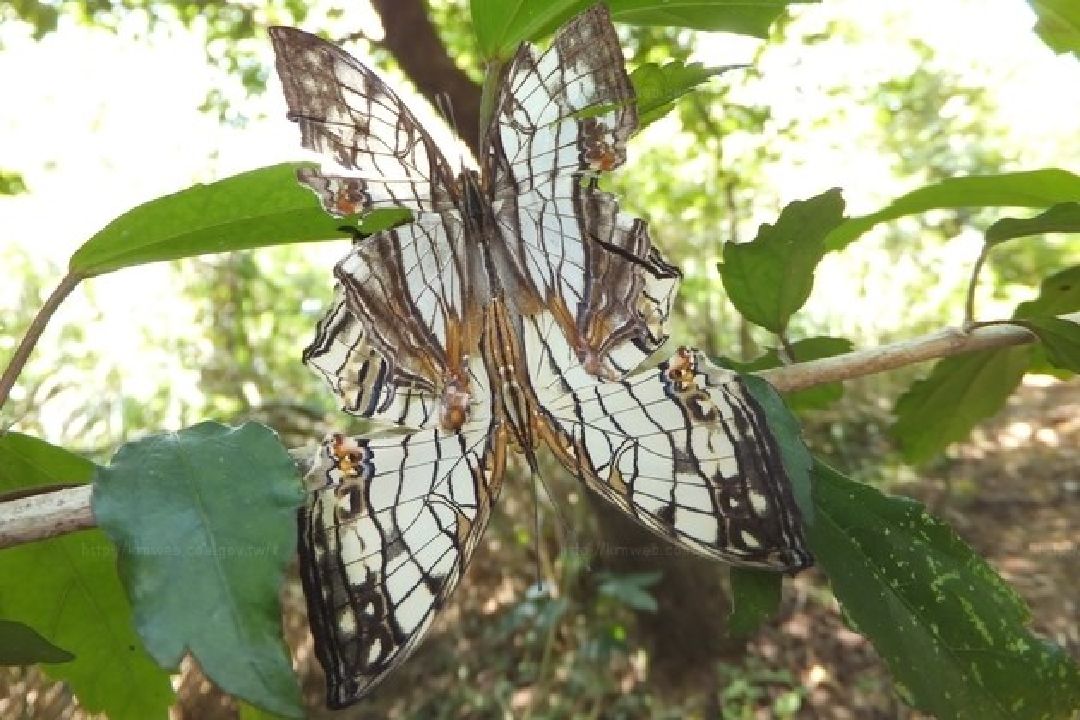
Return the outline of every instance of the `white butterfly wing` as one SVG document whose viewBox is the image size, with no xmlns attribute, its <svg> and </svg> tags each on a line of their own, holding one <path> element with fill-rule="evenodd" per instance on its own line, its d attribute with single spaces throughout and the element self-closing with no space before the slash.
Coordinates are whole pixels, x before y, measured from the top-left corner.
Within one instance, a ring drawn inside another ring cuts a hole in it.
<svg viewBox="0 0 1080 720">
<path fill-rule="evenodd" d="M 327 675 L 329 706 L 344 707 L 367 693 L 413 652 L 460 580 L 483 533 L 500 488 L 505 461 L 505 437 L 491 425 L 488 409 L 477 403 L 470 422 L 454 433 L 435 429 L 375 439 L 330 436 L 321 447 L 307 481 L 315 487 L 314 499 L 301 514 L 299 542 L 301 572 L 317 654 Z"/>
<path fill-rule="evenodd" d="M 468 370 L 463 361 L 478 347 L 483 311 L 480 299 L 466 279 L 469 261 L 463 227 L 452 212 L 419 215 L 409 224 L 375 234 L 359 242 L 335 268 L 338 285 L 333 305 L 318 327 L 315 338 L 304 354 L 304 360 L 328 380 L 346 412 L 415 428 L 435 426 L 451 382 L 468 385 Z"/>
<path fill-rule="evenodd" d="M 698 554 L 744 566 L 795 572 L 812 562 L 779 448 L 762 410 L 735 373 L 713 366 L 703 354 L 683 348 L 665 363 L 617 382 L 600 382 L 565 358 L 556 358 L 560 345 L 545 340 L 527 325 L 525 343 L 531 369 L 537 373 L 537 392 L 552 428 L 546 438 L 558 458 L 590 488 L 660 536 Z"/>
<path fill-rule="evenodd" d="M 295 28 L 275 27 L 269 29 L 275 52 L 277 71 L 282 81 L 290 117 L 300 125 L 303 147 L 323 153 L 342 171 L 329 174 L 313 169 L 300 170 L 299 179 L 317 193 L 325 208 L 334 215 L 360 214 L 381 206 L 403 207 L 416 211 L 437 211 L 453 206 L 448 194 L 453 179 L 446 162 L 431 138 L 400 99 L 372 71 L 333 44 Z"/>
<path fill-rule="evenodd" d="M 615 168 L 625 160 L 625 143 L 637 124 L 634 93 L 624 69 L 622 51 L 605 7 L 598 5 L 574 18 L 558 32 L 551 47 L 541 55 L 530 45 L 523 45 L 510 64 L 498 103 L 498 117 L 489 134 L 494 166 L 493 204 L 502 241 L 500 257 L 506 285 L 515 288 L 516 309 L 526 317 L 548 309 L 577 355 L 593 375 L 612 378 L 623 376 L 655 350 L 667 335 L 664 326 L 679 275 L 653 248 L 644 222 L 619 212 L 614 196 L 596 189 L 594 175 Z"/>
</svg>

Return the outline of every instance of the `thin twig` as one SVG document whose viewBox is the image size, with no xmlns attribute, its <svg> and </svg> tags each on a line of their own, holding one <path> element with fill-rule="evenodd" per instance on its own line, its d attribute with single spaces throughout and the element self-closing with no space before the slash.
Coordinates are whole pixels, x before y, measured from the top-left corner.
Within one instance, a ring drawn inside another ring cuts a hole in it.
<svg viewBox="0 0 1080 720">
<path fill-rule="evenodd" d="M 991 245 L 985 243 L 981 249 L 980 253 L 973 266 L 972 273 L 968 286 L 965 307 L 965 313 L 962 327 L 966 330 L 970 330 L 974 322 L 975 308 L 975 296 L 979 274 L 988 256 Z"/>
<path fill-rule="evenodd" d="M 914 339 L 818 360 L 762 371 L 758 374 L 782 391 L 789 392 L 827 383 L 883 372 L 919 362 L 979 350 L 1008 347 L 1032 342 L 1036 335 L 1016 324 L 981 323 L 968 332 L 957 329 L 949 329 Z M 90 510 L 90 485 L 75 487 L 7 502 L 0 502 L 0 548 L 56 536 L 94 526 Z M 290 450 L 301 475 L 306 474 L 313 450 L 309 447 Z M 1080 313 L 1058 316 L 1064 320 L 1080 323 Z"/>
<path fill-rule="evenodd" d="M 83 278 L 76 274 L 69 273 L 60 282 L 37 313 L 0 379 L 0 409 L 5 404 L 16 381 L 49 321 L 59 306 Z"/>
</svg>

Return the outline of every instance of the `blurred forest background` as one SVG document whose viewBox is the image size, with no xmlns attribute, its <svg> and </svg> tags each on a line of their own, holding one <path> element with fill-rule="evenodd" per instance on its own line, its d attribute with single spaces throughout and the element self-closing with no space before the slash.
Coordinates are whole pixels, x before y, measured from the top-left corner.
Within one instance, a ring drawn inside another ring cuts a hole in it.
<svg viewBox="0 0 1080 720">
<path fill-rule="evenodd" d="M 1024 0 L 915 0 L 901 4 L 830 0 L 795 7 L 766 41 L 714 33 L 620 27 L 630 67 L 670 59 L 749 64 L 706 84 L 631 142 L 629 164 L 611 181 L 624 209 L 649 219 L 655 244 L 684 271 L 672 343 L 697 345 L 713 356 L 750 359 L 770 345 L 769 335 L 742 322 L 725 300 L 715 268 L 723 242 L 748 240 L 786 204 L 840 186 L 852 215 L 873 211 L 912 188 L 951 176 L 1049 167 L 1080 171 L 1080 62 L 1051 52 L 1030 30 L 1035 18 Z M 411 85 L 437 85 L 441 78 L 395 58 L 382 30 L 412 13 L 428 14 L 448 54 L 473 81 L 481 78 L 464 3 L 414 0 L 336 3 L 22 0 L 0 6 L 0 356 L 9 356 L 75 248 L 112 218 L 142 201 L 258 166 L 305 158 L 273 72 L 266 26 L 295 25 L 343 39 L 352 53 L 380 68 L 430 128 L 441 123 Z M 765 717 L 912 718 L 866 640 L 846 629 L 822 577 L 810 571 L 786 586 L 782 614 L 749 640 L 732 640 L 702 619 L 727 613 L 693 585 L 671 585 L 665 567 L 724 586 L 724 568 L 679 557 L 622 557 L 596 542 L 595 513 L 573 481 L 551 467 L 552 484 L 571 533 L 552 517 L 545 538 L 534 538 L 530 485 L 511 478 L 473 567 L 427 643 L 374 697 L 339 717 Z M 328 392 L 298 360 L 331 294 L 331 266 L 347 247 L 341 241 L 229 254 L 128 269 L 81 285 L 59 311 L 12 394 L 4 423 L 100 461 L 127 439 L 212 419 L 265 421 L 296 447 L 342 425 Z M 896 396 L 925 368 L 916 367 L 846 383 L 844 397 L 802 414 L 811 448 L 859 479 L 924 500 L 995 566 L 1032 605 L 1035 629 L 1080 657 L 1080 611 L 1075 567 L 1080 550 L 1080 385 L 1031 376 L 1003 412 L 929 466 L 914 469 L 901 463 L 885 431 Z M 795 319 L 790 335 L 844 335 L 863 348 L 959 323 L 970 270 L 991 215 L 948 210 L 884 225 L 821 264 L 810 303 Z M 982 318 L 1004 317 L 1051 272 L 1080 262 L 1077 236 L 1058 235 L 997 250 L 978 290 Z M 0 718 L 80 717 L 76 699 L 35 670 L 0 669 Z M 306 633 L 299 586 L 286 589 L 287 630 L 315 717 L 323 688 Z M 219 694 L 189 666 L 181 678 L 180 718 L 257 716 Z M 531 593 L 536 545 L 546 548 L 543 573 L 561 589 L 555 598 Z"/>
</svg>

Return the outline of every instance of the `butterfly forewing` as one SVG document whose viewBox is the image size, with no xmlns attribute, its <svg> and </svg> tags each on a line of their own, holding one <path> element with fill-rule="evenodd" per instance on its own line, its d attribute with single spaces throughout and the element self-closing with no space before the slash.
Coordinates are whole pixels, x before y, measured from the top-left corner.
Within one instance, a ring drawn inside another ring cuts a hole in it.
<svg viewBox="0 0 1080 720">
<path fill-rule="evenodd" d="M 644 286 L 659 274 L 668 278 L 673 288 L 679 273 L 660 259 L 651 244 L 644 222 L 620 213 L 615 197 L 596 188 L 594 176 L 623 164 L 626 142 L 637 123 L 633 89 L 625 72 L 621 48 L 605 8 L 597 6 L 575 18 L 558 32 L 550 48 L 542 54 L 525 44 L 511 61 L 498 103 L 499 113 L 487 136 L 495 151 L 491 156 L 494 206 L 507 274 L 518 282 L 517 307 L 522 316 L 550 310 L 570 343 L 592 374 L 611 378 L 622 377 L 658 347 L 666 335 L 661 326 L 667 312 L 641 314 Z M 616 359 L 618 350 L 631 347 L 637 349 Z"/>
<path fill-rule="evenodd" d="M 447 193 L 453 182 L 446 161 L 431 138 L 393 91 L 370 70 L 341 49 L 313 35 L 293 28 L 273 27 L 270 33 L 291 119 L 300 124 L 303 147 L 326 154 L 343 172 L 329 175 L 314 169 L 301 170 L 299 179 L 317 193 L 327 211 L 339 216 L 366 212 L 378 206 L 395 206 L 420 211 L 436 211 L 453 205 Z"/>
</svg>

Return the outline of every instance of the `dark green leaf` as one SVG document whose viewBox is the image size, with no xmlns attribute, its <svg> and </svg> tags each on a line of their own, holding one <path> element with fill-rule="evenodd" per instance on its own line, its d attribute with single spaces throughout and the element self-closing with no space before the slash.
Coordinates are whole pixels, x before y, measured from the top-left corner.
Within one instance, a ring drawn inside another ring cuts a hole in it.
<svg viewBox="0 0 1080 720">
<path fill-rule="evenodd" d="M 287 163 L 246 172 L 208 185 L 198 185 L 138 206 L 113 221 L 87 241 L 70 259 L 69 269 L 83 278 L 98 275 L 125 267 L 166 260 L 282 244 L 339 239 L 347 235 L 339 229 L 346 221 L 326 214 L 313 193 L 298 184 L 295 175 L 301 164 Z M 361 232 L 372 232 L 395 224 L 410 215 L 404 210 L 379 210 L 365 217 L 358 227 Z"/>
<path fill-rule="evenodd" d="M 888 665 L 901 692 L 915 706 L 940 718 L 985 720 L 1067 718 L 1080 706 L 1080 670 L 1061 649 L 1035 636 L 1024 627 L 1029 617 L 1026 607 L 1008 585 L 946 525 L 932 517 L 915 501 L 883 495 L 869 486 L 851 481 L 819 462 L 814 467 L 814 498 L 817 520 L 810 530 L 810 544 L 853 628 L 868 638 Z"/>
<path fill-rule="evenodd" d="M 793 359 L 797 362 L 805 362 L 838 355 L 850 352 L 854 347 L 849 339 L 823 336 L 800 339 L 791 344 Z M 843 382 L 833 382 L 790 393 L 784 393 L 785 404 L 794 411 L 818 409 L 826 407 L 843 397 Z M 778 367 L 782 364 L 777 349 L 773 348 L 748 363 L 734 363 L 733 367 L 740 372 L 749 372 Z"/>
<path fill-rule="evenodd" d="M 46 674 L 69 685 L 83 708 L 90 712 L 107 714 L 112 720 L 137 720 L 165 717 L 173 698 L 168 674 L 158 668 L 142 648 L 132 622 L 132 616 L 117 574 L 115 549 L 100 531 L 94 530 L 6 549 L 0 553 L 0 578 L 19 578 L 19 583 L 0 582 L 0 614 L 35 627 L 48 628 L 50 641 L 70 651 L 76 657 L 70 662 L 42 666 Z M 87 482 L 96 467 L 87 460 L 34 438 L 16 433 L 0 434 L 0 493 L 55 483 Z"/>
<path fill-rule="evenodd" d="M 899 444 L 903 456 L 908 463 L 921 463 L 934 457 L 951 443 L 965 439 L 978 422 L 996 413 L 1019 383 L 1031 361 L 1031 347 L 1011 347 L 1002 349 L 979 351 L 943 359 L 937 362 L 927 378 L 917 381 L 898 399 L 894 411 L 897 419 L 890 431 Z"/>
<path fill-rule="evenodd" d="M 769 30 L 774 21 L 783 14 L 789 5 L 814 3 L 819 0 L 758 0 L 754 2 L 737 0 L 610 0 L 608 4 L 616 21 L 636 25 L 681 27 L 713 31 L 725 31 L 762 38 L 768 37 Z"/>
<path fill-rule="evenodd" d="M 793 202 L 783 209 L 776 225 L 763 224 L 752 243 L 726 243 L 723 249 L 723 262 L 720 268 L 722 279 L 730 299 L 742 315 L 749 320 L 778 334 L 783 332 L 792 314 L 805 303 L 812 289 L 814 269 L 825 253 L 823 242 L 826 235 L 842 221 L 844 202 L 839 189 L 833 189 L 807 200 Z"/>
<path fill-rule="evenodd" d="M 728 621 L 729 633 L 735 636 L 746 636 L 751 634 L 767 619 L 775 614 L 781 600 L 782 582 L 783 576 L 778 573 L 746 568 L 732 567 L 731 571 L 732 595 L 732 611 Z"/>
<path fill-rule="evenodd" d="M 987 244 L 993 246 L 1011 239 L 1048 233 L 1073 233 L 1080 232 L 1080 203 L 1073 202 L 1055 204 L 1043 213 L 1033 217 L 1021 219 L 1011 218 L 1004 218 L 993 223 L 987 230 L 985 236 Z"/>
<path fill-rule="evenodd" d="M 1026 319 L 1021 324 L 1036 333 L 1045 350 L 1047 360 L 1055 367 L 1076 373 L 1080 373 L 1080 324 L 1063 319 L 1048 317 Z"/>
<path fill-rule="evenodd" d="M 1080 200 L 1080 177 L 1061 169 L 1050 168 L 1037 170 L 993 175 L 950 178 L 908 193 L 875 213 L 848 219 L 829 234 L 824 243 L 829 251 L 843 248 L 877 224 L 904 216 L 935 209 L 950 208 L 1004 206 L 1046 208 L 1055 204 Z"/>
<path fill-rule="evenodd" d="M 1074 0 L 1027 0 L 1039 18 L 1033 29 L 1051 49 L 1058 53 L 1071 52 L 1080 59 L 1080 5 Z"/>
<path fill-rule="evenodd" d="M 295 552 L 295 511 L 303 496 L 294 463 L 271 430 L 252 422 L 235 429 L 214 423 L 202 423 L 177 433 L 151 437 L 123 445 L 95 484 L 93 502 L 96 519 L 120 549 L 119 569 L 135 611 L 136 626 L 150 654 L 165 668 L 176 668 L 186 651 L 193 654 L 203 671 L 227 692 L 281 715 L 300 716 L 299 692 L 281 636 L 279 593 L 286 566 Z"/>
<path fill-rule="evenodd" d="M 670 61 L 662 66 L 656 63 L 647 63 L 636 68 L 630 76 L 636 95 L 639 129 L 662 117 L 672 108 L 674 101 L 710 78 L 732 68 L 728 67 L 706 67 L 700 63 L 687 64 L 680 61 Z"/>
<path fill-rule="evenodd" d="M 1073 266 L 1053 274 L 1042 281 L 1039 294 L 1035 300 L 1020 303 L 1014 312 L 1014 318 L 1050 317 L 1080 311 L 1080 266 Z"/>
<path fill-rule="evenodd" d="M 812 458 L 802 439 L 801 428 L 797 419 L 786 406 L 777 391 L 762 378 L 752 375 L 743 375 L 742 379 L 755 399 L 764 410 L 769 428 L 779 445 L 785 469 L 792 482 L 793 494 L 805 523 L 813 523 L 813 505 L 811 501 L 810 472 Z"/>
<path fill-rule="evenodd" d="M 67 651 L 54 645 L 32 628 L 22 623 L 0 619 L 0 665 L 29 665 L 39 663 L 63 663 L 73 660 L 74 656 Z"/>
</svg>

